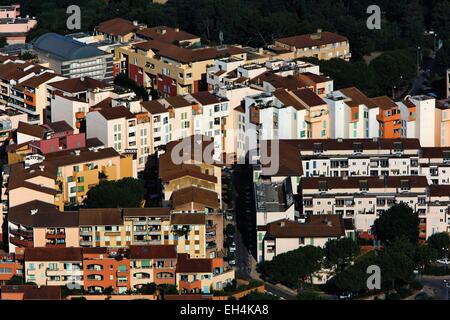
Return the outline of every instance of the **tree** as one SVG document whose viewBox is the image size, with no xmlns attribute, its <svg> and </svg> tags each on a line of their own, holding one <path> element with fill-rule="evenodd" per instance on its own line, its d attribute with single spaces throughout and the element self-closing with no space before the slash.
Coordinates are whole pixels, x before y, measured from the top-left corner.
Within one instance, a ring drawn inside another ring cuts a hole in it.
<svg viewBox="0 0 450 320">
<path fill-rule="evenodd" d="M 114 292 L 114 288 L 112 286 L 108 286 L 110 287 L 105 288 L 103 292 L 104 294 L 109 296 L 113 294 Z"/>
<path fill-rule="evenodd" d="M 255 290 L 246 295 L 240 299 L 238 300 L 279 300 L 279 297 L 266 293 L 259 292 Z"/>
<path fill-rule="evenodd" d="M 231 224 L 227 224 L 225 228 L 225 233 L 227 236 L 231 236 L 235 234 L 235 227 Z"/>
<path fill-rule="evenodd" d="M 417 243 L 419 235 L 419 219 L 417 213 L 412 210 L 407 204 L 402 203 L 396 204 L 381 214 L 374 224 L 373 229 L 374 233 L 379 240 L 386 244 L 392 243 L 396 239 L 404 237 L 413 243 Z"/>
<path fill-rule="evenodd" d="M 450 245 L 450 237 L 448 233 L 447 232 L 444 232 L 440 233 L 436 233 L 429 237 L 427 241 L 429 247 L 435 250 L 436 250 L 437 253 L 439 257 L 445 257 L 448 253 L 448 252 Z"/>
<path fill-rule="evenodd" d="M 6 46 L 7 45 L 7 41 L 5 37 L 0 37 L 0 48 L 2 48 Z"/>
<path fill-rule="evenodd" d="M 21 276 L 17 275 L 13 275 L 10 279 L 6 281 L 6 284 L 9 285 L 23 285 L 24 283 L 24 278 Z"/>
<path fill-rule="evenodd" d="M 325 245 L 325 255 L 327 262 L 331 265 L 337 265 L 339 270 L 343 270 L 360 252 L 360 248 L 356 241 L 350 238 L 343 238 L 339 239 L 335 239 L 327 241 Z"/>
<path fill-rule="evenodd" d="M 156 283 L 152 283 L 147 283 L 142 285 L 142 287 L 138 289 L 138 292 L 142 294 L 149 295 L 151 295 L 155 293 L 157 289 L 157 287 Z"/>
<path fill-rule="evenodd" d="M 312 280 L 313 273 L 321 269 L 324 254 L 322 249 L 320 247 L 306 246 L 276 256 L 270 261 L 264 262 L 260 264 L 259 269 L 264 277 L 270 281 L 282 283 L 292 287 L 301 287 L 308 276 Z"/>
<path fill-rule="evenodd" d="M 102 181 L 96 186 L 89 190 L 87 194 L 87 198 L 85 201 L 85 205 L 90 208 L 113 208 L 117 207 L 128 208 L 139 207 L 144 198 L 145 190 L 143 182 L 140 180 L 132 178 L 126 178 L 116 181 L 110 181 L 106 180 Z"/>
</svg>

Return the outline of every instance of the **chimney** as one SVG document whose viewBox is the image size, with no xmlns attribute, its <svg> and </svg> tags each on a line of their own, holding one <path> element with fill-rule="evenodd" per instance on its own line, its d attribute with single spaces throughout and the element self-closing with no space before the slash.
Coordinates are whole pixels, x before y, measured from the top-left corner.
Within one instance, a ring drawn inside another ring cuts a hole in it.
<svg viewBox="0 0 450 320">
<path fill-rule="evenodd" d="M 322 29 L 320 28 L 318 28 L 317 31 L 318 34 L 321 34 L 322 33 Z"/>
<path fill-rule="evenodd" d="M 75 150 L 74 152 L 76 156 L 79 156 L 80 154 L 80 150 Z"/>
<path fill-rule="evenodd" d="M 326 221 L 328 222 L 326 222 L 329 227 L 332 227 L 333 226 L 332 221 L 328 220 Z"/>
<path fill-rule="evenodd" d="M 134 26 L 138 26 L 138 21 L 136 20 L 134 20 L 133 23 Z"/>
<path fill-rule="evenodd" d="M 180 30 L 177 26 L 174 30 L 176 30 L 174 31 L 178 33 Z"/>
<path fill-rule="evenodd" d="M 43 172 L 45 168 L 45 166 L 44 165 L 40 165 L 39 168 L 41 172 Z"/>
<path fill-rule="evenodd" d="M 31 209 L 30 212 L 31 215 L 34 215 L 38 213 L 38 209 Z"/>
<path fill-rule="evenodd" d="M 284 227 L 285 225 L 285 221 L 281 221 L 280 224 L 281 227 Z"/>
</svg>

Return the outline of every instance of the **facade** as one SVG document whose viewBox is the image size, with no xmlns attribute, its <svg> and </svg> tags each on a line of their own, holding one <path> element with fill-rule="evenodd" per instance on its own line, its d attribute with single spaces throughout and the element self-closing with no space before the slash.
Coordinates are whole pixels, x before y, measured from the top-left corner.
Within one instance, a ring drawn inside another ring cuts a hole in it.
<svg viewBox="0 0 450 320">
<path fill-rule="evenodd" d="M 151 151 L 151 128 L 152 130 L 150 119 L 146 112 L 142 112 L 135 114 L 131 113 L 125 106 L 115 106 L 117 107 L 103 108 L 97 111 L 89 112 L 86 116 L 87 138 L 98 138 L 106 146 L 111 147 L 122 154 L 136 154 L 137 162 L 138 166 L 136 170 L 140 171 L 144 170 L 149 155 Z"/>
<path fill-rule="evenodd" d="M 26 36 L 30 30 L 36 27 L 38 21 L 34 18 L 29 18 L 28 16 L 24 18 L 20 17 L 20 4 L 12 4 L 8 6 L 0 6 L 0 38 L 6 38 L 7 43 L 11 45 L 14 44 L 22 44 L 26 43 Z"/>
<path fill-rule="evenodd" d="M 121 61 L 121 69 L 136 83 L 148 89 L 156 90 L 164 97 L 175 96 L 181 94 L 195 93 L 207 89 L 206 77 L 207 67 L 213 64 L 215 59 L 221 56 L 229 55 L 233 57 L 246 58 L 246 51 L 238 47 L 226 46 L 218 48 L 210 47 L 199 47 L 199 38 L 179 30 L 166 27 L 145 28 L 137 33 L 137 37 L 148 40 L 142 42 L 138 42 L 118 48 L 115 52 L 115 59 Z"/>
<path fill-rule="evenodd" d="M 341 238 L 347 236 L 351 236 L 352 229 L 347 232 L 344 220 L 339 215 L 314 215 L 309 217 L 306 222 L 299 222 L 286 219 L 272 222 L 266 225 L 258 228 L 258 239 L 262 238 L 260 244 L 262 247 L 262 251 L 259 256 L 258 261 L 270 261 L 277 255 L 309 245 L 324 247 L 327 241 Z"/>
<path fill-rule="evenodd" d="M 294 52 L 297 58 L 310 57 L 314 57 L 323 60 L 327 60 L 335 58 L 339 58 L 349 61 L 351 56 L 349 42 L 346 37 L 330 32 L 323 32 L 320 28 L 316 33 L 296 36 L 292 37 L 276 39 L 273 46 L 281 48 Z"/>
<path fill-rule="evenodd" d="M 39 59 L 49 64 L 50 68 L 63 76 L 68 78 L 91 77 L 98 80 L 112 83 L 113 77 L 113 55 L 100 50 L 93 46 L 85 44 L 65 36 L 53 33 L 47 33 L 38 38 L 33 45 L 33 49 L 37 54 Z"/>
</svg>

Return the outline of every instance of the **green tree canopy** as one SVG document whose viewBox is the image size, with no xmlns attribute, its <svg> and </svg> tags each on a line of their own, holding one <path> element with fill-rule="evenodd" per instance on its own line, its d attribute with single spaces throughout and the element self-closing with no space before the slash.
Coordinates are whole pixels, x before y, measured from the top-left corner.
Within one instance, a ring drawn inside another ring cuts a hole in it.
<svg viewBox="0 0 450 320">
<path fill-rule="evenodd" d="M 306 277 L 310 276 L 315 272 L 321 269 L 324 252 L 320 247 L 306 246 L 275 256 L 272 261 L 264 262 L 260 265 L 260 270 L 265 278 L 271 281 L 279 283 L 283 283 L 287 285 L 296 287 L 304 281 Z"/>
<path fill-rule="evenodd" d="M 428 245 L 437 252 L 437 253 L 439 257 L 444 257 L 446 253 L 447 254 L 450 247 L 450 237 L 448 233 L 447 232 L 444 232 L 440 233 L 436 233 L 429 237 L 427 241 Z"/>
<path fill-rule="evenodd" d="M 337 265 L 339 269 L 343 270 L 360 252 L 360 249 L 358 243 L 352 239 L 348 238 L 342 238 L 340 239 L 335 239 L 327 241 L 325 245 L 325 253 L 326 261 L 331 265 Z"/>
<path fill-rule="evenodd" d="M 141 202 L 144 198 L 145 191 L 143 182 L 140 180 L 132 178 L 126 178 L 116 181 L 103 180 L 99 184 L 88 191 L 86 200 L 85 201 L 85 205 L 90 208 L 114 208 L 119 207 L 126 208 L 139 207 Z"/>
<path fill-rule="evenodd" d="M 381 214 L 375 222 L 373 229 L 375 236 L 385 244 L 391 243 L 396 239 L 404 237 L 413 243 L 417 243 L 419 235 L 419 219 L 417 213 L 412 210 L 407 204 L 402 203 L 396 204 Z"/>
</svg>

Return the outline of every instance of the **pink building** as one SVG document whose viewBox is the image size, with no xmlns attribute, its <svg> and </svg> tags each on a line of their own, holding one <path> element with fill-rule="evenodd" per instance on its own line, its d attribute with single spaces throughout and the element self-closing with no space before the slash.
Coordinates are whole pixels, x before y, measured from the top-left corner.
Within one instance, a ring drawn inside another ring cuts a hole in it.
<svg viewBox="0 0 450 320">
<path fill-rule="evenodd" d="M 45 138 L 41 140 L 32 141 L 30 144 L 33 153 L 38 153 L 44 155 L 50 153 L 66 150 L 78 149 L 86 147 L 86 138 L 85 133 L 74 134 L 74 129 L 68 125 L 65 121 L 59 121 L 44 125 L 46 130 Z"/>
<path fill-rule="evenodd" d="M 9 6 L 0 6 L 0 38 L 5 37 L 8 44 L 26 43 L 26 39 L 27 33 L 37 25 L 37 20 L 29 18 L 28 16 L 24 18 L 20 17 L 20 4 L 14 4 Z"/>
</svg>

